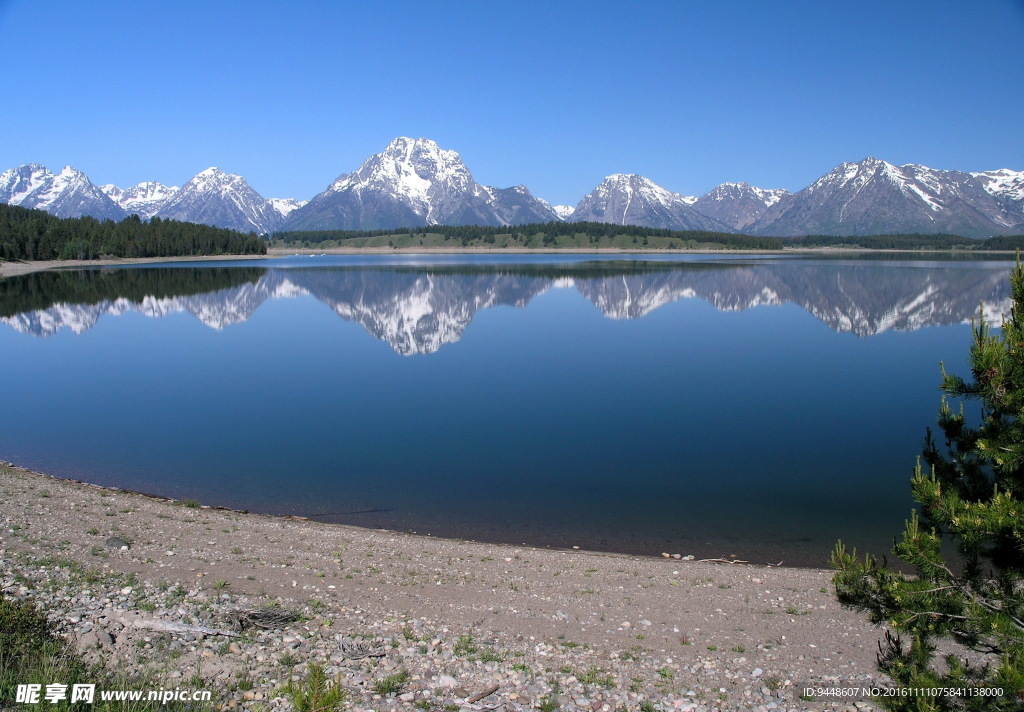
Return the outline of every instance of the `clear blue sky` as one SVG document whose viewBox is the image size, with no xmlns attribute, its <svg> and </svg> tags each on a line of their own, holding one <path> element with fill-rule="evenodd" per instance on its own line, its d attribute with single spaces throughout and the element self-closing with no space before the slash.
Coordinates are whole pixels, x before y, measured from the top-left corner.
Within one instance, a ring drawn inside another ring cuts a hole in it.
<svg viewBox="0 0 1024 712">
<path fill-rule="evenodd" d="M 574 203 L 611 172 L 638 172 L 677 193 L 702 194 L 721 182 L 745 180 L 763 187 L 800 189 L 839 163 L 872 155 L 900 164 L 910 162 L 948 169 L 1024 168 L 1024 4 L 1021 0 L 952 1 L 762 2 L 731 0 L 566 1 L 306 2 L 0 0 L 0 41 L 7 70 L 0 112 L 0 170 L 29 162 L 81 168 L 97 183 L 133 184 L 150 179 L 178 185 L 211 164 L 242 175 L 264 196 L 310 198 L 398 135 L 431 138 L 458 152 L 479 182 L 504 187 L 521 183 L 552 203 Z"/>
</svg>

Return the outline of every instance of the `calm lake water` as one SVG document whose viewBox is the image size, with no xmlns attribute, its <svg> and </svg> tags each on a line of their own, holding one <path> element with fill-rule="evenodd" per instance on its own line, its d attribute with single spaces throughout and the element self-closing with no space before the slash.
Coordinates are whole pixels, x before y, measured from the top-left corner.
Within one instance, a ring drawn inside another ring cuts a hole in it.
<svg viewBox="0 0 1024 712">
<path fill-rule="evenodd" d="M 1010 262 L 729 256 L 493 256 L 309 257 L 39 273 L 0 281 L 0 355 L 4 406 L 0 411 L 0 458 L 62 476 L 243 509 L 472 539 L 653 554 L 665 552 L 793 564 L 824 564 L 836 540 L 884 554 L 912 508 L 908 484 L 927 426 L 933 425 L 939 402 L 939 362 L 967 376 L 968 322 L 983 301 L 991 315 L 1007 311 Z"/>
</svg>

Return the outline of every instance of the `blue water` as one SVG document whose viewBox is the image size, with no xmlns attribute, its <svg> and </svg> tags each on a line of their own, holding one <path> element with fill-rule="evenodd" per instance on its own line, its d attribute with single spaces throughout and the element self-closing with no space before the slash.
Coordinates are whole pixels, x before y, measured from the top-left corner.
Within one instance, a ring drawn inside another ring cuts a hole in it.
<svg viewBox="0 0 1024 712">
<path fill-rule="evenodd" d="M 310 516 L 330 521 L 484 540 L 657 554 L 664 552 L 822 565 L 836 540 L 884 554 L 911 509 L 908 478 L 939 403 L 939 362 L 966 376 L 971 317 L 983 300 L 997 312 L 1008 296 L 1008 262 L 927 262 L 731 256 L 637 260 L 495 255 L 428 258 L 326 257 L 83 271 L 71 277 L 38 276 L 0 281 L 0 355 L 4 408 L 0 410 L 0 458 L 57 475 L 249 510 Z M 133 286 L 142 274 L 161 296 L 147 298 Z M 205 292 L 212 273 L 227 281 Z"/>
</svg>

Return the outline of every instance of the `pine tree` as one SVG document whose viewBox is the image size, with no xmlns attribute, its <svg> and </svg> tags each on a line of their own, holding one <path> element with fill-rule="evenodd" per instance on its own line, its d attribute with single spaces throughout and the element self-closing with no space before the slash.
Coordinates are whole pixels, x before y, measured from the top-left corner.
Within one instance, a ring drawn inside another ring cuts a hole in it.
<svg viewBox="0 0 1024 712">
<path fill-rule="evenodd" d="M 928 430 L 923 457 L 925 469 L 919 460 L 912 479 L 912 492 L 921 512 L 913 511 L 900 541 L 895 543 L 893 553 L 914 568 L 916 576 L 895 571 L 871 556 L 860 559 L 838 543 L 831 562 L 838 570 L 833 581 L 840 602 L 868 612 L 872 620 L 888 625 L 884 644 L 879 644 L 878 667 L 900 687 L 978 689 L 1003 688 L 1003 695 L 982 696 L 890 697 L 880 701 L 892 710 L 1024 710 L 1024 269 L 1019 262 L 1011 276 L 1012 310 L 1005 318 L 1001 335 L 993 333 L 980 314 L 975 324 L 970 352 L 971 382 L 943 370 L 942 399 L 937 422 L 945 441 L 941 450 Z M 972 427 L 964 409 L 975 401 L 981 404 L 979 424 Z M 936 644 L 940 642 L 952 652 L 937 660 Z M 960 401 L 956 411 L 948 399 Z"/>
</svg>

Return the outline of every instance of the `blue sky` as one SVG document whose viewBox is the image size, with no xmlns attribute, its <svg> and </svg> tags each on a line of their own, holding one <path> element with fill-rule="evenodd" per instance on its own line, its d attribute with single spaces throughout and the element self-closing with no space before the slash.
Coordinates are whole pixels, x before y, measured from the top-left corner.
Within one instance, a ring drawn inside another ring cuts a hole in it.
<svg viewBox="0 0 1024 712">
<path fill-rule="evenodd" d="M 641 173 L 672 191 L 700 195 L 723 181 L 746 181 L 764 187 L 802 188 L 839 163 L 873 155 L 899 164 L 911 162 L 949 170 L 1024 169 L 1024 2 L 1011 0 L 923 2 L 741 2 L 737 0 L 473 2 L 259 2 L 0 0 L 0 34 L 8 75 L 1 112 L 0 169 L 36 161 L 54 170 L 71 163 L 97 182 L 128 186 L 147 179 L 179 185 L 210 164 L 243 175 L 263 196 L 309 198 L 397 136 L 427 137 L 459 152 L 479 183 L 504 187 L 521 183 L 552 203 L 574 203 L 611 172 Z"/>
</svg>

